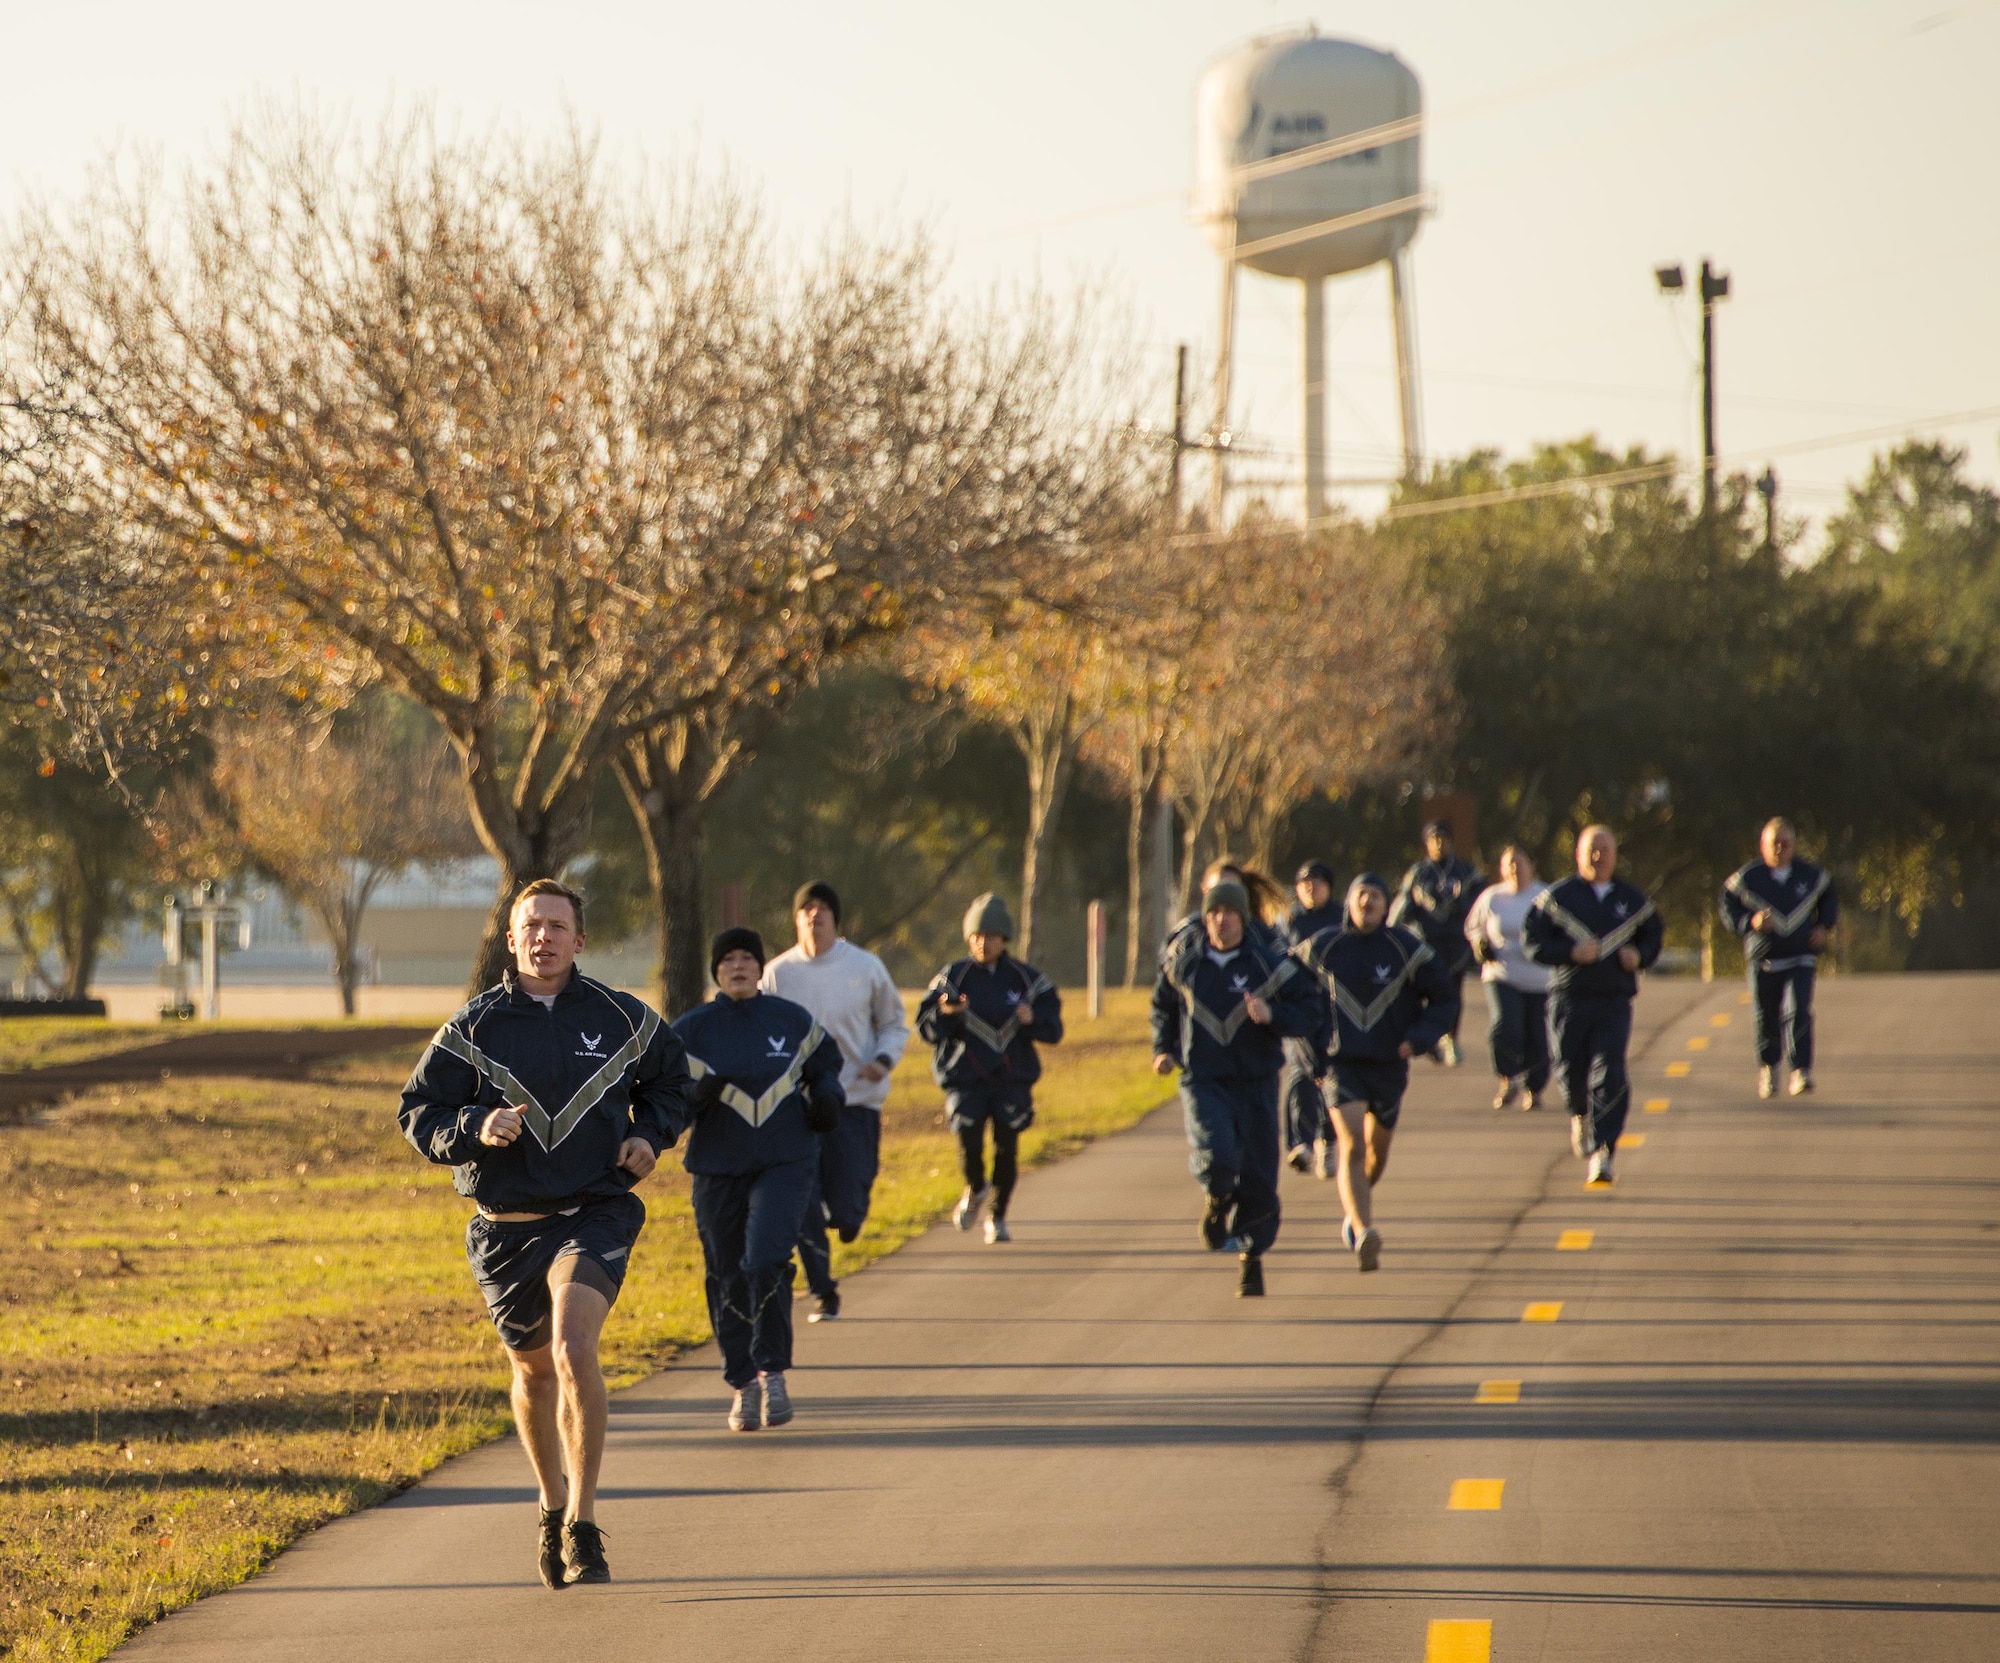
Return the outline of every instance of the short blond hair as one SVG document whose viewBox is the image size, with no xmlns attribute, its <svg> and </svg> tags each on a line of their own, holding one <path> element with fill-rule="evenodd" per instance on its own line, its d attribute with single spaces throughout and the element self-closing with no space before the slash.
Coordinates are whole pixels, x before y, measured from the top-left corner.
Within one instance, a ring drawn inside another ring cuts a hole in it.
<svg viewBox="0 0 2000 1663">
<path fill-rule="evenodd" d="M 572 909 L 575 929 L 580 936 L 584 931 L 584 899 L 582 895 L 553 878 L 542 877 L 531 881 L 519 889 L 510 903 L 509 914 L 510 925 L 522 904 L 531 898 L 544 895 L 559 897 L 568 901 Z"/>
</svg>

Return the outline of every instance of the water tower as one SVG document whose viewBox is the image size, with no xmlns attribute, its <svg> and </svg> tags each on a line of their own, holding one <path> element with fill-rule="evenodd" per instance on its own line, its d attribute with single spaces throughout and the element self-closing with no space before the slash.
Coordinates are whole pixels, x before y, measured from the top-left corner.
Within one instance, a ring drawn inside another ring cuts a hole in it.
<svg viewBox="0 0 2000 1663">
<path fill-rule="evenodd" d="M 1196 178 L 1193 212 L 1223 260 L 1221 327 L 1215 391 L 1216 437 L 1226 430 L 1233 350 L 1236 271 L 1242 265 L 1303 284 L 1305 505 L 1308 520 L 1325 512 L 1324 284 L 1327 278 L 1387 263 L 1391 283 L 1404 469 L 1413 474 L 1420 464 L 1421 436 L 1409 246 L 1426 206 L 1420 170 L 1421 94 L 1416 75 L 1392 53 L 1307 32 L 1250 41 L 1210 67 L 1198 85 Z M 1221 523 L 1225 452 L 1217 449 L 1211 520 Z"/>
</svg>

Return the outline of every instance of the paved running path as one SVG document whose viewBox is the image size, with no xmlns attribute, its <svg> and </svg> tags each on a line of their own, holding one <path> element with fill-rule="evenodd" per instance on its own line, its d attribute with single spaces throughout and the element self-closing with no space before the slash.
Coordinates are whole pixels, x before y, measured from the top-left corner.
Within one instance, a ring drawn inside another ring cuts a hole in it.
<svg viewBox="0 0 2000 1663">
<path fill-rule="evenodd" d="M 1584 1193 L 1559 1114 L 1494 1114 L 1481 1069 L 1419 1070 L 1382 1203 L 1384 1271 L 1364 1280 L 1338 1250 L 1332 1186 L 1291 1179 L 1266 1301 L 1235 1301 L 1232 1262 L 1199 1251 L 1178 1115 L 1171 1111 L 1023 1183 L 1013 1246 L 995 1250 L 943 1228 L 848 1283 L 847 1321 L 801 1329 L 793 1428 L 731 1436 L 712 1352 L 701 1352 L 616 1400 L 602 1512 L 615 1584 L 551 1595 L 532 1582 L 532 1490 L 511 1444 L 475 1452 L 392 1504 L 318 1532 L 254 1582 L 164 1622 L 127 1648 L 146 1659 L 758 1659 L 1440 1659 L 1803 1659 L 2000 1657 L 2000 977 L 1833 978 L 1821 987 L 1821 1093 L 1802 1102 L 1757 1103 L 1738 988 L 1659 981 L 1642 1002 L 1634 1086 L 1667 1110 L 1635 1114 L 1616 1192 Z M 1498 1509 L 1450 1509 L 1456 1480 L 1498 1481 Z M 1480 1381 L 1519 1381 L 1518 1402 L 1476 1402 Z M 1522 1322 L 1528 1303 L 1561 1304 L 1555 1322 Z M 1592 1231 L 1588 1248 L 1557 1249 L 1563 1230 Z"/>
</svg>

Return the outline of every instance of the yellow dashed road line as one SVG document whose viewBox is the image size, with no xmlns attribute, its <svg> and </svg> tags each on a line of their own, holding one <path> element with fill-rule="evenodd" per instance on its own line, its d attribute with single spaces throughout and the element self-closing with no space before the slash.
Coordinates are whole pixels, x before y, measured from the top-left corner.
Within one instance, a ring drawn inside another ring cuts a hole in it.
<svg viewBox="0 0 2000 1663">
<path fill-rule="evenodd" d="M 1505 1480 L 1498 1479 L 1458 1479 L 1452 1484 L 1447 1503 L 1448 1510 L 1463 1511 L 1500 1510 Z"/>
<path fill-rule="evenodd" d="M 1433 1620 L 1428 1624 L 1425 1663 L 1489 1663 L 1491 1655 L 1491 1621 Z"/>
<path fill-rule="evenodd" d="M 1733 1021 L 1733 1016 L 1729 1013 L 1718 1013 L 1710 1017 L 1710 1025 L 1716 1028 L 1723 1028 L 1729 1026 Z"/>
<path fill-rule="evenodd" d="M 1689 1038 L 1686 1043 L 1688 1049 L 1695 1051 L 1702 1051 L 1707 1049 L 1711 1043 L 1708 1035 L 1697 1035 Z"/>
<path fill-rule="evenodd" d="M 1686 1061 L 1675 1061 L 1666 1065 L 1665 1072 L 1666 1076 L 1672 1078 L 1685 1078 L 1691 1073 L 1692 1064 Z"/>
<path fill-rule="evenodd" d="M 1668 1112 L 1671 1099 L 1662 1097 L 1648 1099 L 1644 1101 L 1643 1108 L 1645 1113 L 1654 1114 L 1662 1114 Z"/>
<path fill-rule="evenodd" d="M 1475 1392 L 1475 1403 L 1488 1404 L 1516 1404 L 1520 1399 L 1522 1382 L 1517 1379 L 1494 1379 L 1479 1382 Z"/>
<path fill-rule="evenodd" d="M 1559 1251 L 1584 1251 L 1590 1249 L 1594 1240 L 1594 1231 L 1589 1229 L 1567 1229 L 1560 1232 L 1556 1245 Z"/>
<path fill-rule="evenodd" d="M 1563 1302 L 1532 1302 L 1525 1306 L 1521 1320 L 1528 1323 L 1552 1323 L 1559 1320 L 1563 1307 Z"/>
<path fill-rule="evenodd" d="M 1646 1134 L 1641 1132 L 1630 1132 L 1621 1134 L 1617 1147 L 1620 1152 L 1630 1149 L 1636 1149 L 1642 1147 L 1646 1140 Z"/>
</svg>

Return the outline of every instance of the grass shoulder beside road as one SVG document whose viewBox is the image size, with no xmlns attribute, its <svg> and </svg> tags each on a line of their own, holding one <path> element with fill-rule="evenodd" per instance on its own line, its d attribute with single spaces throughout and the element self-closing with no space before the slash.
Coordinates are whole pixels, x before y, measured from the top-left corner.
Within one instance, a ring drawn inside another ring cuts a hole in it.
<svg viewBox="0 0 2000 1663">
<path fill-rule="evenodd" d="M 399 1138 L 392 1109 L 415 1049 L 328 1065 L 308 1081 L 182 1080 L 95 1090 L 31 1125 L 0 1130 L 0 1289 L 8 1330 L 0 1406 L 0 1654 L 11 1660 L 98 1659 L 145 1622 L 244 1578 L 315 1525 L 388 1497 L 445 1459 L 507 1431 L 506 1368 L 462 1258 L 466 1203 Z M 1143 994 L 1112 993 L 1098 1023 L 1070 1001 L 1070 1041 L 1050 1052 L 1023 1160 L 1044 1163 L 1133 1123 L 1169 1089 L 1148 1068 Z M 687 1178 L 672 1155 L 641 1189 L 650 1221 L 604 1340 L 613 1385 L 629 1384 L 709 1335 Z M 835 1262 L 846 1274 L 928 1228 L 959 1191 L 954 1148 L 920 1047 L 899 1068 L 884 1126 L 883 1171 L 868 1229 Z"/>
</svg>

